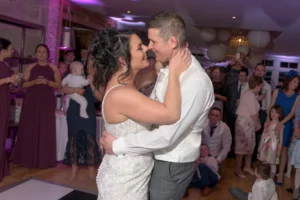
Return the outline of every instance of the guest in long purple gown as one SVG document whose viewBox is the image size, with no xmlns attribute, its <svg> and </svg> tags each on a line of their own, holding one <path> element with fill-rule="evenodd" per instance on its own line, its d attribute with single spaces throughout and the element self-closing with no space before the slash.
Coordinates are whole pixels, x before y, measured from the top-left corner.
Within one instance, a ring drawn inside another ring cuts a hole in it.
<svg viewBox="0 0 300 200">
<path fill-rule="evenodd" d="M 11 42 L 5 39 L 1 38 L 0 39 L 0 182 L 2 181 L 3 177 L 9 175 L 9 166 L 7 160 L 8 162 L 5 152 L 5 144 L 8 132 L 9 113 L 10 107 L 10 103 L 9 84 L 11 83 L 15 83 L 17 79 L 15 75 L 12 75 L 12 73 L 9 67 L 5 62 L 4 64 L 4 59 L 12 56 L 13 50 Z"/>
<path fill-rule="evenodd" d="M 37 62 L 26 67 L 23 77 L 24 81 L 23 87 L 27 89 L 23 102 L 19 125 L 19 129 L 16 147 L 14 163 L 15 163 L 27 168 L 47 168 L 56 166 L 56 137 L 55 114 L 56 102 L 53 88 L 59 89 L 61 86 L 61 80 L 60 73 L 57 67 L 49 63 L 48 64 L 49 50 L 45 44 L 41 44 L 36 47 Z"/>
</svg>

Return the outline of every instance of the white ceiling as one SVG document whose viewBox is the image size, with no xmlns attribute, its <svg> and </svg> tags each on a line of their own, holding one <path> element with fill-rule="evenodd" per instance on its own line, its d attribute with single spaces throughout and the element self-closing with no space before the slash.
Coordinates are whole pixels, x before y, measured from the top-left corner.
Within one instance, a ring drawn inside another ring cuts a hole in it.
<svg viewBox="0 0 300 200">
<path fill-rule="evenodd" d="M 81 5 L 94 12 L 101 12 L 108 16 L 121 17 L 130 9 L 132 15 L 138 16 L 134 18 L 137 21 L 147 21 L 147 18 L 156 13 L 165 10 L 176 12 L 184 18 L 188 26 L 209 27 L 218 27 L 229 28 L 262 30 L 273 31 L 277 31 L 282 32 L 275 41 L 275 48 L 270 52 L 266 52 L 270 54 L 296 56 L 300 56 L 300 0 L 100 0 L 75 0 L 85 2 L 93 1 L 94 3 Z M 199 36 L 195 31 L 188 34 L 193 36 L 195 41 Z M 232 16 L 236 16 L 236 20 L 232 20 Z"/>
</svg>

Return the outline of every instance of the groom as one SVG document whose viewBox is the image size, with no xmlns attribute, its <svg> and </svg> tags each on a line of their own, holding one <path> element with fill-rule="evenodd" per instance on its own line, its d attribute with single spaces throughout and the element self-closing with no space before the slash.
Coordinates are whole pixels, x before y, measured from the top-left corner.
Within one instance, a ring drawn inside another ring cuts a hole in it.
<svg viewBox="0 0 300 200">
<path fill-rule="evenodd" d="M 182 73 L 180 80 L 182 101 L 181 112 L 181 117 L 179 121 L 171 125 L 162 125 L 152 131 L 144 131 L 137 134 L 116 139 L 112 135 L 106 134 L 102 137 L 102 144 L 107 153 L 119 155 L 123 155 L 127 154 L 131 155 L 144 154 L 149 152 L 153 152 L 155 157 L 155 163 L 150 182 L 150 200 L 181 200 L 193 176 L 196 166 L 195 161 L 199 156 L 199 152 L 201 141 L 201 131 L 207 126 L 208 120 L 208 112 L 214 101 L 214 94 L 212 84 L 209 78 L 197 60 L 193 57 L 192 62 L 186 71 Z M 148 23 L 148 35 L 150 42 L 148 48 L 154 50 L 157 61 L 167 66 L 170 60 L 181 48 L 185 48 L 186 35 L 185 30 L 185 24 L 182 18 L 175 13 L 163 12 L 152 17 Z M 163 102 L 167 87 L 168 81 L 168 66 L 160 70 L 160 72 L 154 89 L 150 97 L 158 101 Z"/>
</svg>

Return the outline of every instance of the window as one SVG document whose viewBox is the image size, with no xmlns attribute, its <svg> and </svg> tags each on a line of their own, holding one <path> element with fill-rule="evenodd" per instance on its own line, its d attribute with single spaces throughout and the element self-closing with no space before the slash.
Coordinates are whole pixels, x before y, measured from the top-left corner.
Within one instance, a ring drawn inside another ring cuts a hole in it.
<svg viewBox="0 0 300 200">
<path fill-rule="evenodd" d="M 298 68 L 298 63 L 289 63 L 289 68 L 296 69 Z"/>
<path fill-rule="evenodd" d="M 273 65 L 273 60 L 263 60 L 262 62 L 265 66 L 272 67 Z"/>
<path fill-rule="evenodd" d="M 280 82 L 284 82 L 283 81 L 286 76 L 288 72 L 280 72 L 279 75 L 278 83 Z"/>
<path fill-rule="evenodd" d="M 281 62 L 280 65 L 281 68 L 285 68 L 296 69 L 298 68 L 298 63 L 291 63 L 285 62 Z"/>
<path fill-rule="evenodd" d="M 272 71 L 266 71 L 266 73 L 264 77 L 264 80 L 270 84 L 271 83 L 272 75 Z"/>
<path fill-rule="evenodd" d="M 289 63 L 285 62 L 281 62 L 280 65 L 281 68 L 288 68 L 289 67 Z"/>
</svg>

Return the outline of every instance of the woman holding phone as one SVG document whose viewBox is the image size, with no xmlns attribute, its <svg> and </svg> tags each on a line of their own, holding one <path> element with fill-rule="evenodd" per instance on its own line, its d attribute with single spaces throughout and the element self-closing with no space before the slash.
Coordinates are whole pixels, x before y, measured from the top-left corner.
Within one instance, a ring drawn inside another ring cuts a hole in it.
<svg viewBox="0 0 300 200">
<path fill-rule="evenodd" d="M 56 101 L 53 88 L 57 89 L 61 88 L 61 80 L 60 73 L 57 67 L 48 62 L 49 54 L 49 50 L 47 46 L 43 44 L 41 44 L 36 47 L 35 53 L 37 58 L 37 63 L 31 64 L 26 67 L 24 71 L 23 80 L 24 80 L 23 87 L 27 89 L 23 102 L 22 110 L 20 118 L 19 129 L 14 161 L 15 163 L 27 168 L 47 168 L 56 166 L 56 136 L 55 115 Z"/>
</svg>

